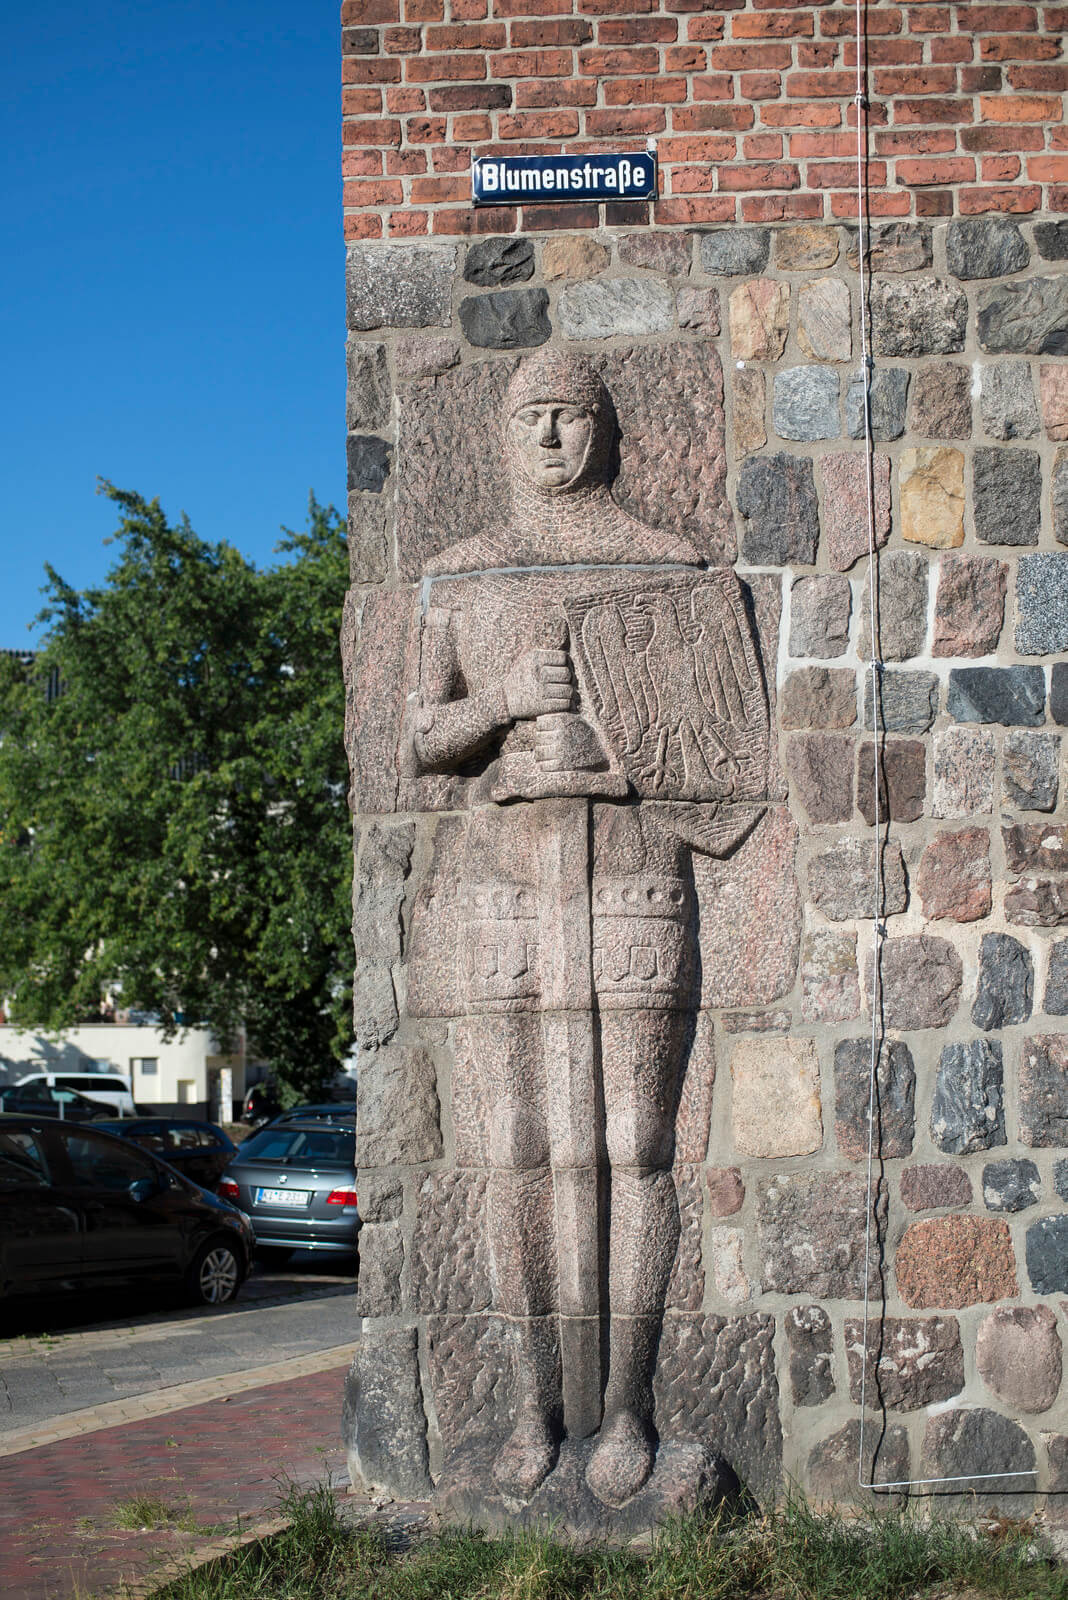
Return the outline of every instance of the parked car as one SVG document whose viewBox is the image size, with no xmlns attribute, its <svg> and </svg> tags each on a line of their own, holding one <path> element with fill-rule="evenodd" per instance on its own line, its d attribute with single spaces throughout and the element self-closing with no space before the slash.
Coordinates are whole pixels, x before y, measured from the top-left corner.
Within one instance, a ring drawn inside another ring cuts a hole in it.
<svg viewBox="0 0 1068 1600">
<path fill-rule="evenodd" d="M 135 1106 L 130 1083 L 126 1078 L 117 1073 L 80 1073 L 47 1071 L 25 1075 L 17 1080 L 17 1086 L 36 1084 L 72 1090 L 98 1101 L 111 1108 L 113 1114 L 135 1116 Z"/>
<path fill-rule="evenodd" d="M 339 1252 L 355 1251 L 360 1224 L 355 1183 L 355 1127 L 308 1119 L 272 1124 L 245 1140 L 217 1187 L 217 1193 L 249 1215 L 255 1233 L 257 1254 L 265 1259 L 284 1260 L 295 1248 Z"/>
<path fill-rule="evenodd" d="M 301 1104 L 279 1113 L 263 1126 L 270 1127 L 287 1125 L 297 1122 L 314 1122 L 336 1124 L 354 1123 L 356 1112 L 355 1099 L 348 1103 L 333 1102 Z M 242 1148 L 252 1138 L 257 1137 L 255 1132 L 242 1141 Z"/>
<path fill-rule="evenodd" d="M 200 1188 L 149 1153 L 98 1129 L 45 1118 L 0 1115 L 0 1305 L 10 1296 L 166 1282 L 183 1283 L 191 1299 L 207 1305 L 222 1305 L 235 1297 L 249 1269 L 254 1242 L 253 1231 L 242 1211 Z"/>
<path fill-rule="evenodd" d="M 269 1079 L 252 1085 L 246 1094 L 242 1109 L 242 1119 L 255 1127 L 262 1125 L 278 1114 L 280 1107 L 276 1089 Z"/>
<path fill-rule="evenodd" d="M 212 1190 L 238 1149 L 221 1127 L 212 1123 L 189 1120 L 148 1117 L 134 1117 L 103 1121 L 98 1124 L 103 1130 L 127 1139 L 157 1156 L 195 1183 Z"/>
<path fill-rule="evenodd" d="M 70 1088 L 49 1086 L 37 1080 L 3 1087 L 0 1091 L 0 1111 L 60 1119 L 79 1123 L 108 1118 L 112 1111 L 111 1107 L 99 1101 L 95 1101 Z"/>
</svg>

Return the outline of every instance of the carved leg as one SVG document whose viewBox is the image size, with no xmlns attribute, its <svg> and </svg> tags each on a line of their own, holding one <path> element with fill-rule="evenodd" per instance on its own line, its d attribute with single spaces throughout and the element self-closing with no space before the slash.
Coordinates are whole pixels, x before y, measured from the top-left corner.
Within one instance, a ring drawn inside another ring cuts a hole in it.
<svg viewBox="0 0 1068 1600">
<path fill-rule="evenodd" d="M 611 1310 L 608 1381 L 601 1438 L 589 1464 L 586 1481 L 603 1502 L 619 1506 L 636 1493 L 651 1474 L 655 1458 L 653 1422 L 653 1380 L 665 1295 L 679 1240 L 679 1214 L 673 1179 L 668 1168 L 672 1150 L 675 1085 L 690 1020 L 684 1013 L 662 1011 L 602 1013 L 602 1046 L 608 1156 L 611 1166 L 611 1188 L 609 1293 Z"/>
</svg>

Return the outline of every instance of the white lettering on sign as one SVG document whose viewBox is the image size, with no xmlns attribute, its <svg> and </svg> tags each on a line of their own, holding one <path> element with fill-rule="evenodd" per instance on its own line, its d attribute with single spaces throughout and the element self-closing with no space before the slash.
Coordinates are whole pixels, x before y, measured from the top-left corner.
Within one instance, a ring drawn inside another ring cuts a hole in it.
<svg viewBox="0 0 1068 1600">
<path fill-rule="evenodd" d="M 561 157 L 553 158 L 479 158 L 475 164 L 475 199 L 506 200 L 509 195 L 524 196 L 532 200 L 562 196 L 584 199 L 606 198 L 610 196 L 650 197 L 655 189 L 655 165 L 635 155 L 588 159 Z"/>
</svg>

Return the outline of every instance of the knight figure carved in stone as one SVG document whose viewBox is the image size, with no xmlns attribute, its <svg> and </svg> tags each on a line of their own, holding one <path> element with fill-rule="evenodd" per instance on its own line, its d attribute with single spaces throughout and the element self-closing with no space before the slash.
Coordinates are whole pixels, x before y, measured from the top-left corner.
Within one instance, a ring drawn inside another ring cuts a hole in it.
<svg viewBox="0 0 1068 1600">
<path fill-rule="evenodd" d="M 483 1112 L 482 1161 L 489 1174 L 487 1214 L 495 1309 L 513 1340 L 515 1395 L 511 1432 L 497 1452 L 492 1473 L 505 1499 L 528 1501 L 557 1463 L 563 1440 L 582 1441 L 586 1485 L 606 1506 L 624 1505 L 650 1477 L 656 1458 L 652 1383 L 667 1287 L 680 1235 L 672 1168 L 675 1112 L 701 988 L 693 853 L 726 856 L 753 830 L 767 792 L 768 710 L 763 678 L 741 587 L 729 568 L 709 569 L 690 542 L 635 521 L 612 498 L 610 480 L 616 425 L 611 397 L 585 357 L 547 350 L 522 361 L 508 387 L 502 423 L 512 502 L 498 529 L 453 545 L 433 560 L 424 576 L 418 691 L 412 709 L 407 755 L 414 772 L 456 775 L 465 819 L 457 960 L 461 1025 L 454 1075 L 471 1074 Z"/>
</svg>

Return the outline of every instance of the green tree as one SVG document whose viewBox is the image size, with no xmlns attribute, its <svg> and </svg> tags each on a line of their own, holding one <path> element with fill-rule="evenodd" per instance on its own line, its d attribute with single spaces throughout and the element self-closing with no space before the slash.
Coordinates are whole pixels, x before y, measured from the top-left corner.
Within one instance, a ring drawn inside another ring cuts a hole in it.
<svg viewBox="0 0 1068 1600">
<path fill-rule="evenodd" d="M 119 983 L 123 1006 L 157 1012 L 167 1033 L 204 1022 L 223 1040 L 244 1023 L 258 1051 L 295 1090 L 311 1091 L 348 1052 L 351 1041 L 351 835 L 343 738 L 344 694 L 337 644 L 348 563 L 338 513 L 311 500 L 307 531 L 283 533 L 281 564 L 260 572 L 232 546 L 201 541 L 185 519 L 171 527 L 158 502 L 103 485 L 121 513 L 117 560 L 104 586 L 77 592 L 47 567 L 46 640 L 29 671 L 9 659 L 0 666 L 0 993 L 11 1021 L 54 1032 L 99 1013 L 102 990 Z"/>
</svg>

